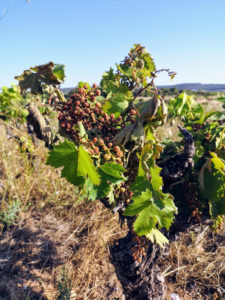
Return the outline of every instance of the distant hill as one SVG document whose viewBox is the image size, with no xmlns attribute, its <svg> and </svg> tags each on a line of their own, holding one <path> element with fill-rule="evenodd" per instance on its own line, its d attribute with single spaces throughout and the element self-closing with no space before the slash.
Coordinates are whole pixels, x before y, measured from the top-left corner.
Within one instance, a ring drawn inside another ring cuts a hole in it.
<svg viewBox="0 0 225 300">
<path fill-rule="evenodd" d="M 225 91 L 225 84 L 211 84 L 193 83 L 180 83 L 182 84 L 170 85 L 159 85 L 158 88 L 175 88 L 178 90 L 183 90 L 200 91 L 214 92 Z M 67 93 L 73 89 L 72 87 L 67 87 L 69 88 L 62 88 L 61 90 L 65 93 Z"/>
<path fill-rule="evenodd" d="M 193 83 L 181 83 L 183 84 L 169 85 L 161 85 L 157 87 L 160 88 L 175 88 L 179 90 L 185 90 L 198 91 L 202 90 L 200 91 L 214 92 L 225 91 L 225 84 L 211 84 Z"/>
<path fill-rule="evenodd" d="M 73 89 L 75 88 L 72 87 L 69 87 L 65 88 L 61 88 L 62 92 L 66 94 L 67 93 Z"/>
</svg>

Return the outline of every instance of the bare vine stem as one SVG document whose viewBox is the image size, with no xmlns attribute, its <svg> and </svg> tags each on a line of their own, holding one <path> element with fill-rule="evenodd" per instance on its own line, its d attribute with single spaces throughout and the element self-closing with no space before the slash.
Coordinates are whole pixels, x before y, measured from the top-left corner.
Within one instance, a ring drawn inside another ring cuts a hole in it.
<svg viewBox="0 0 225 300">
<path fill-rule="evenodd" d="M 154 83 L 154 78 L 155 80 L 156 74 L 157 74 L 161 72 L 167 72 L 170 77 L 174 77 L 177 73 L 168 69 L 159 69 L 161 70 L 157 70 L 153 72 L 152 73 L 152 77 L 153 77 L 150 83 L 149 83 L 144 87 L 140 89 L 129 104 L 127 108 L 121 113 L 121 116 L 124 117 L 132 108 L 135 109 L 136 112 L 139 118 L 140 118 L 140 114 L 134 105 L 134 102 L 139 95 L 145 90 L 149 87 L 152 86 L 155 90 L 156 96 L 158 93 L 157 89 Z"/>
<path fill-rule="evenodd" d="M 144 87 L 139 90 L 138 93 L 137 93 L 129 104 L 129 105 L 121 114 L 122 117 L 124 117 L 129 111 L 130 110 L 133 108 L 134 108 L 139 118 L 140 118 L 140 114 L 134 105 L 134 102 L 139 95 L 150 86 L 152 86 L 154 83 L 154 78 L 153 78 L 150 83 L 149 83 Z"/>
</svg>

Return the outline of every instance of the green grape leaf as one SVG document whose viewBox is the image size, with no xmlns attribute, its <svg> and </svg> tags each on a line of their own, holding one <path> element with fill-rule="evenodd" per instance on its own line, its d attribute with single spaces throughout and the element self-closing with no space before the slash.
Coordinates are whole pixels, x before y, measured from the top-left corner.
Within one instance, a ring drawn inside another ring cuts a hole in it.
<svg viewBox="0 0 225 300">
<path fill-rule="evenodd" d="M 2 87 L 0 90 L 0 117 L 5 117 L 3 118 L 7 121 L 13 118 L 17 118 L 17 120 L 21 122 L 21 123 L 26 122 L 26 117 L 27 117 L 29 113 L 26 107 L 28 100 L 23 98 L 21 95 L 17 86 L 14 85 L 9 88 L 7 87 Z"/>
<path fill-rule="evenodd" d="M 64 177 L 71 183 L 77 186 L 81 186 L 83 185 L 85 180 L 83 176 L 83 174 L 78 171 L 78 150 L 73 143 L 66 140 L 64 142 L 59 144 L 59 145 L 53 147 L 53 150 L 50 151 L 46 164 L 52 166 L 56 168 L 63 167 L 61 174 L 63 178 Z"/>
<path fill-rule="evenodd" d="M 141 236 L 144 235 L 146 235 L 152 231 L 156 226 L 157 221 L 155 218 L 155 216 L 151 217 L 152 216 L 151 209 L 152 205 L 149 205 L 143 209 L 139 214 L 134 224 L 134 229 L 137 234 Z"/>
<path fill-rule="evenodd" d="M 119 71 L 124 75 L 128 77 L 131 77 L 132 75 L 132 68 L 130 67 L 125 67 L 124 64 L 120 64 L 119 66 L 118 64 L 116 65 Z"/>
<path fill-rule="evenodd" d="M 111 114 L 111 113 L 115 114 L 116 117 L 119 116 L 122 111 L 127 108 L 129 101 L 131 101 L 133 97 L 132 93 L 127 86 L 122 84 L 120 81 L 120 76 L 117 75 L 119 74 L 114 74 L 114 72 L 112 68 L 111 67 L 109 71 L 104 73 L 102 77 L 102 80 L 100 84 L 103 90 L 107 95 L 107 97 L 105 103 L 102 108 L 104 112 Z"/>
<path fill-rule="evenodd" d="M 83 197 L 81 198 L 87 198 L 89 200 L 94 201 L 98 199 L 98 186 L 95 186 L 92 181 L 88 178 L 87 178 L 85 182 Z"/>
<path fill-rule="evenodd" d="M 159 174 L 161 169 L 157 166 L 153 166 L 150 168 L 151 180 L 150 182 L 146 177 L 138 176 L 132 185 L 131 189 L 134 193 L 132 197 L 132 202 L 126 209 L 124 213 L 125 216 L 133 216 L 138 215 L 135 221 L 134 225 L 134 229 L 138 235 L 147 235 L 152 233 L 152 230 L 157 228 L 159 229 L 163 227 L 168 230 L 173 220 L 174 214 L 178 212 L 174 204 L 172 195 L 162 193 L 162 184 L 163 184 L 161 176 Z M 158 242 L 160 243 L 160 237 L 158 237 Z M 154 236 L 150 235 L 152 238 Z"/>
<path fill-rule="evenodd" d="M 152 200 L 152 195 L 150 182 L 144 177 L 139 175 L 131 186 L 130 190 L 134 193 L 132 198 L 133 202 L 127 207 L 124 213 L 125 216 L 133 216 L 138 214 L 139 213 L 148 206 L 149 206 Z"/>
<path fill-rule="evenodd" d="M 152 229 L 151 232 L 146 235 L 147 238 L 151 240 L 152 243 L 154 243 L 154 242 L 158 244 L 159 244 L 159 246 L 163 248 L 165 245 L 169 243 L 169 240 L 157 229 Z"/>
<path fill-rule="evenodd" d="M 172 117 L 181 116 L 186 118 L 186 120 L 193 121 L 197 123 L 202 124 L 203 121 L 204 123 L 204 115 L 205 117 L 203 106 L 195 101 L 192 96 L 188 95 L 185 92 L 180 94 L 177 98 L 173 99 L 169 102 L 168 109 L 170 117 Z"/>
<path fill-rule="evenodd" d="M 124 61 L 119 64 L 116 64 L 117 68 L 115 73 L 112 68 L 107 72 L 104 73 L 102 77 L 101 86 L 103 90 L 107 95 L 105 103 L 103 106 L 103 111 L 109 114 L 112 113 L 117 116 L 128 107 L 129 102 L 133 99 L 132 88 L 135 84 L 142 84 L 142 86 L 147 86 L 148 79 L 152 77 L 152 73 L 156 68 L 153 60 L 151 56 L 144 47 L 141 47 L 141 45 L 137 44 L 131 50 L 129 54 L 130 58 L 126 57 Z M 127 63 L 126 60 L 131 61 Z"/>
<path fill-rule="evenodd" d="M 203 121 L 199 124 L 201 124 L 208 120 L 208 119 L 212 119 L 212 117 L 216 115 L 216 117 L 218 112 L 216 111 L 212 111 L 205 113 L 205 114 L 201 121 Z"/>
<path fill-rule="evenodd" d="M 135 180 L 131 186 L 131 189 L 134 193 L 134 197 L 135 197 L 141 194 L 142 192 L 148 190 L 146 189 L 150 189 L 150 183 L 146 178 L 141 176 L 137 176 Z"/>
<path fill-rule="evenodd" d="M 159 158 L 160 154 L 160 153 L 162 150 L 162 146 L 158 144 L 156 139 L 149 129 L 148 131 L 147 129 L 146 138 L 147 142 L 144 146 L 142 150 L 139 162 L 138 176 L 147 176 L 147 178 L 149 178 L 151 174 L 150 173 L 150 168 L 154 166 L 155 162 L 155 159 Z M 159 175 L 161 168 L 158 172 Z"/>
<path fill-rule="evenodd" d="M 110 173 L 108 168 L 110 164 L 106 163 L 106 166 L 104 165 L 99 168 L 99 174 L 100 174 L 102 179 L 101 183 L 98 188 L 98 198 L 101 198 L 111 196 L 110 201 L 111 202 L 115 201 L 114 200 L 114 197 L 112 193 L 113 190 L 115 185 L 120 185 L 126 178 L 121 175 L 119 177 L 118 174 L 122 172 L 122 168 L 119 172 L 117 164 L 111 164 L 112 168 L 111 175 L 108 173 Z"/>
<path fill-rule="evenodd" d="M 139 161 L 138 176 L 143 176 L 147 175 L 149 178 L 150 176 L 149 164 L 148 163 L 151 158 L 152 158 L 153 153 L 152 144 L 150 143 L 148 143 L 143 147 Z"/>
<path fill-rule="evenodd" d="M 124 213 L 125 216 L 133 216 L 140 213 L 141 212 L 147 207 L 150 205 L 150 202 L 152 198 L 152 194 L 150 190 L 148 189 L 145 191 L 144 191 L 139 195 L 135 197 L 132 197 L 134 201 L 127 207 Z"/>
<path fill-rule="evenodd" d="M 198 103 L 195 103 L 193 106 L 193 112 L 194 118 L 198 119 L 196 120 L 198 123 L 202 123 L 201 122 L 204 118 L 204 109 L 202 105 Z"/>
<path fill-rule="evenodd" d="M 148 71 L 149 72 L 148 76 L 151 77 L 151 73 L 156 70 L 156 67 L 153 59 L 151 55 L 146 51 L 144 51 L 144 52 L 141 56 L 141 57 L 144 61 L 145 63 L 145 67 Z"/>
<path fill-rule="evenodd" d="M 89 177 L 89 179 L 94 183 L 92 184 L 99 185 L 100 183 L 100 176 L 97 171 L 96 167 L 95 167 L 91 158 L 88 152 L 80 145 L 78 151 L 78 165 L 77 172 L 81 174 Z"/>
<path fill-rule="evenodd" d="M 112 94 L 112 97 L 107 99 L 102 107 L 103 111 L 106 113 L 111 114 L 115 114 L 115 117 L 118 117 L 122 111 L 124 111 L 128 106 L 128 100 L 127 102 L 124 98 L 124 95 L 122 94 L 116 93 L 118 94 Z"/>
<path fill-rule="evenodd" d="M 87 90 L 89 91 L 91 88 L 91 86 L 86 82 L 82 82 L 82 81 L 78 83 L 78 88 L 83 88 L 85 84 Z"/>
<path fill-rule="evenodd" d="M 94 201 L 101 198 L 108 197 L 109 199 L 109 203 L 113 203 L 114 201 L 114 195 L 113 193 L 115 185 L 119 185 L 126 179 L 122 174 L 125 170 L 120 164 L 110 163 L 105 163 L 105 164 L 99 167 L 98 172 L 101 177 L 101 181 L 100 185 L 96 186 L 92 182 L 88 182 L 87 188 L 86 189 L 85 196 L 90 200 Z"/>
<path fill-rule="evenodd" d="M 209 158 L 203 166 L 199 174 L 199 182 L 204 194 L 205 198 L 209 200 L 210 206 L 210 213 L 214 218 L 220 215 L 225 215 L 225 162 L 221 159 L 214 153 L 211 153 L 212 158 Z"/>
<path fill-rule="evenodd" d="M 58 80 L 58 81 L 63 82 L 65 79 L 65 66 L 62 64 L 56 64 L 53 69 L 52 72 L 54 75 Z"/>
<path fill-rule="evenodd" d="M 131 92 L 130 92 L 126 86 L 122 86 L 119 88 L 114 92 L 113 91 L 114 87 L 109 93 L 107 99 L 102 107 L 103 111 L 109 114 L 113 113 L 117 118 L 120 114 L 120 113 L 128 107 L 129 101 L 131 101 L 133 97 Z"/>
<path fill-rule="evenodd" d="M 120 179 L 125 180 L 124 176 L 121 175 L 121 173 L 123 173 L 127 170 L 123 168 L 120 164 L 110 163 L 105 163 L 104 165 L 100 166 L 101 170 L 105 173 L 113 177 Z"/>
<path fill-rule="evenodd" d="M 186 93 L 183 93 L 182 97 L 180 97 L 179 95 L 178 100 L 176 104 L 178 108 L 177 110 L 177 114 L 180 115 L 182 114 L 182 111 L 184 107 L 187 102 L 187 97 Z"/>
<path fill-rule="evenodd" d="M 223 128 L 218 128 L 220 129 L 218 133 L 218 138 L 217 136 L 215 141 L 216 149 L 220 150 L 224 147 L 225 143 L 225 128 L 221 129 Z"/>
<path fill-rule="evenodd" d="M 70 182 L 77 186 L 82 186 L 85 181 L 85 177 L 87 177 L 96 185 L 100 185 L 100 176 L 98 173 L 96 168 L 93 163 L 91 158 L 86 150 L 81 146 L 77 149 L 73 143 L 66 140 L 62 143 L 61 143 L 53 148 L 53 150 L 49 154 L 49 156 L 47 160 L 47 164 L 52 166 L 56 168 L 63 167 L 62 173 L 62 177 L 64 177 Z"/>
<path fill-rule="evenodd" d="M 146 235 L 151 232 L 151 230 L 157 226 L 157 224 L 159 228 L 165 227 L 168 230 L 173 221 L 174 213 L 175 212 L 174 208 L 171 204 L 168 210 L 166 206 L 164 209 L 160 209 L 157 205 L 154 204 L 154 200 L 152 197 L 152 204 L 149 200 L 149 205 L 144 208 L 139 214 L 134 224 L 134 229 L 137 233 L 139 235 Z M 171 208 L 173 208 L 173 212 L 172 210 Z"/>
</svg>

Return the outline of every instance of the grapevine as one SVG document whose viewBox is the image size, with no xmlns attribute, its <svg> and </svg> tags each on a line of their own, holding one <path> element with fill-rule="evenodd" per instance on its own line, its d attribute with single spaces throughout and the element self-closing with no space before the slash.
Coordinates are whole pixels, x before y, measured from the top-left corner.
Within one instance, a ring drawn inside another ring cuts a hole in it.
<svg viewBox="0 0 225 300">
<path fill-rule="evenodd" d="M 128 226 L 133 227 L 139 235 L 148 235 L 151 240 L 163 245 L 167 240 L 159 231 L 157 227 L 169 227 L 172 222 L 176 209 L 171 196 L 162 192 L 162 180 L 159 174 L 160 169 L 155 162 L 162 149 L 155 135 L 155 128 L 164 122 L 165 115 L 163 99 L 158 94 L 154 82 L 157 72 L 152 58 L 143 47 L 137 44 L 117 67 L 116 74 L 111 70 L 103 75 L 101 86 L 103 92 L 109 95 L 105 98 L 101 97 L 101 90 L 94 83 L 92 87 L 86 83 L 80 83 L 75 92 L 66 103 L 62 103 L 58 119 L 61 126 L 64 130 L 66 135 L 78 148 L 78 158 L 80 146 L 88 153 L 92 165 L 101 177 L 99 187 L 89 177 L 83 178 L 81 189 L 81 195 L 91 200 L 100 199 L 108 207 L 119 212 L 122 224 L 125 217 L 128 221 Z M 154 92 L 154 97 L 146 103 L 135 103 L 138 93 L 133 97 L 131 91 L 140 85 L 140 92 L 151 86 Z M 146 202 L 143 207 L 139 208 L 140 204 L 135 201 L 135 191 L 133 187 L 140 179 L 145 183 L 138 193 L 139 198 L 148 190 L 148 200 L 143 197 Z M 141 228 L 145 223 L 143 211 L 146 208 L 150 209 L 149 214 L 150 222 L 145 230 Z M 115 178 L 110 174 L 114 168 L 119 172 Z M 153 193 L 157 194 L 159 208 L 154 201 Z M 119 115 L 115 108 L 125 107 Z M 50 165 L 54 150 L 50 155 L 48 162 Z M 104 180 L 104 174 L 110 175 L 108 180 Z M 152 178 L 151 172 L 157 174 L 156 178 Z M 152 215 L 153 211 L 158 215 L 158 219 Z M 166 217 L 166 222 L 162 221 L 162 216 Z M 135 215 L 139 215 L 135 222 Z"/>
<path fill-rule="evenodd" d="M 136 44 L 120 63 L 116 65 L 116 70 L 111 69 L 103 74 L 100 85 L 80 82 L 67 101 L 56 85 L 62 81 L 62 72 L 51 63 L 31 69 L 37 71 L 36 75 L 31 72 L 22 74 L 20 85 L 22 92 L 29 87 L 31 76 L 37 76 L 38 87 L 32 86 L 33 93 L 44 89 L 49 80 L 47 76 L 40 82 L 41 75 L 51 74 L 51 92 L 49 103 L 51 103 L 53 93 L 56 98 L 55 108 L 58 113 L 58 119 L 60 127 L 60 142 L 54 144 L 46 163 L 56 168 L 61 167 L 61 175 L 78 188 L 79 198 L 92 201 L 100 200 L 113 214 L 118 213 L 121 225 L 126 223 L 128 227 L 128 235 L 110 248 L 111 256 L 117 273 L 128 299 L 163 299 L 165 292 L 163 279 L 159 275 L 157 260 L 162 248 L 168 243 L 169 231 L 179 210 L 187 205 L 190 210 L 189 216 L 198 223 L 201 219 L 200 215 L 204 210 L 214 221 L 214 228 L 220 226 L 222 217 L 225 213 L 225 170 L 224 155 L 225 143 L 224 112 L 215 112 L 205 113 L 202 106 L 184 93 L 167 103 L 160 95 L 155 84 L 155 78 L 162 72 L 167 72 L 172 79 L 176 73 L 167 69 L 157 70 L 153 59 L 144 46 Z M 178 122 L 181 141 L 160 140 L 157 135 L 157 129 L 175 117 Z M 142 101 L 139 96 L 148 88 L 153 98 Z M 209 190 L 210 182 L 213 182 L 213 189 Z M 171 144 L 174 151 L 170 157 Z"/>
</svg>

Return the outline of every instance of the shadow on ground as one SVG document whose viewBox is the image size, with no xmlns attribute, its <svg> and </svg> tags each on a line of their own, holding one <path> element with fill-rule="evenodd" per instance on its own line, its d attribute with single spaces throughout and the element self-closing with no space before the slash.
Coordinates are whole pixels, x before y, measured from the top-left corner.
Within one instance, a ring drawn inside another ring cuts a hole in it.
<svg viewBox="0 0 225 300">
<path fill-rule="evenodd" d="M 68 249 L 63 249 L 64 242 L 62 238 L 63 228 L 57 228 L 57 222 L 54 222 L 54 217 L 50 218 L 43 228 L 41 222 L 38 222 L 37 216 L 30 216 L 30 220 L 25 222 L 21 225 L 15 226 L 13 228 L 9 229 L 0 236 L 0 300 L 14 299 L 45 300 L 54 298 L 56 291 L 53 280 L 53 275 L 57 267 L 62 266 L 66 258 L 68 258 Z"/>
</svg>

